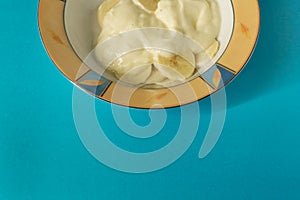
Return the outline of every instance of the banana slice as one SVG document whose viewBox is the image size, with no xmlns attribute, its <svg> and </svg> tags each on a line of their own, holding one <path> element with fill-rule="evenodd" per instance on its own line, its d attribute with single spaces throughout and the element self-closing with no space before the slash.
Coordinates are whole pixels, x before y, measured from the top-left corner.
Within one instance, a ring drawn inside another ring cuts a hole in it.
<svg viewBox="0 0 300 200">
<path fill-rule="evenodd" d="M 166 52 L 160 52 L 157 56 L 155 64 L 154 63 L 155 66 L 161 74 L 165 76 L 169 79 L 175 81 L 183 81 L 188 78 L 192 76 L 195 70 L 195 65 L 192 64 L 181 56 Z"/>
<path fill-rule="evenodd" d="M 216 39 L 207 49 L 195 55 L 196 59 L 196 65 L 198 69 L 198 72 L 201 73 L 206 69 L 206 66 L 210 66 L 208 65 L 213 64 L 212 61 L 215 56 L 219 50 L 220 46 L 220 44 Z"/>
<path fill-rule="evenodd" d="M 117 78 L 122 81 L 125 82 L 135 85 L 143 84 L 148 78 L 150 76 L 151 72 L 151 65 L 140 65 L 142 66 L 137 66 L 130 70 L 124 74 L 122 74 L 116 73 Z"/>
<path fill-rule="evenodd" d="M 160 71 L 157 70 L 159 69 L 155 69 L 157 68 L 153 66 L 152 68 L 152 72 L 148 79 L 146 80 L 145 84 L 156 84 L 166 81 L 167 77 L 161 74 Z"/>
<path fill-rule="evenodd" d="M 211 59 L 214 58 L 218 51 L 219 51 L 220 45 L 219 41 L 215 40 L 212 44 L 207 50 L 206 48 L 206 53 Z"/>
<path fill-rule="evenodd" d="M 148 78 L 150 75 L 152 70 L 153 56 L 149 51 L 145 50 L 141 50 L 137 51 L 131 52 L 120 57 L 115 60 L 108 68 L 108 69 L 114 73 L 116 77 L 123 81 L 133 84 L 141 84 L 145 82 Z"/>
</svg>

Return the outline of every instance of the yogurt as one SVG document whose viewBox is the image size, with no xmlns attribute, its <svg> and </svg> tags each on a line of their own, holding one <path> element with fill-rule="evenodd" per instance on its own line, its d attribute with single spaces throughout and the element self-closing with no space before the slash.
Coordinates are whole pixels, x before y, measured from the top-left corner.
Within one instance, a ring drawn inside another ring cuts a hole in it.
<svg viewBox="0 0 300 200">
<path fill-rule="evenodd" d="M 141 49 L 136 49 L 123 55 L 117 56 L 115 60 L 108 65 L 109 70 L 114 73 L 117 78 L 135 85 L 142 84 L 149 84 L 164 85 L 173 82 L 183 82 L 194 74 L 196 69 L 201 67 L 205 60 L 213 58 L 218 51 L 220 45 L 216 38 L 218 37 L 221 22 L 219 8 L 215 0 L 107 0 L 98 8 L 98 21 L 101 28 L 101 32 L 97 40 L 98 44 L 109 41 L 112 38 L 126 32 L 147 28 L 159 28 L 179 32 L 192 40 L 199 45 L 200 49 L 179 49 L 174 47 L 174 51 L 166 51 L 163 49 L 148 49 L 149 45 Z M 125 41 L 121 44 L 130 46 L 132 42 L 146 44 L 147 36 L 138 38 L 134 41 Z M 95 54 L 99 61 L 105 59 L 102 54 Z M 167 38 L 171 44 L 178 41 L 174 41 L 174 37 Z"/>
</svg>

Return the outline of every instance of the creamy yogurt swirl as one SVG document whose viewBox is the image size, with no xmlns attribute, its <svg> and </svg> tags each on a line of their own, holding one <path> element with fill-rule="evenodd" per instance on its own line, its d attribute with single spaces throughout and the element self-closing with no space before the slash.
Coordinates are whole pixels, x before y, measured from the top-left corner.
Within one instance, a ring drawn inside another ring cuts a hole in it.
<svg viewBox="0 0 300 200">
<path fill-rule="evenodd" d="M 146 48 L 133 51 L 123 55 L 119 56 L 109 65 L 108 69 L 114 73 L 117 78 L 132 84 L 150 84 L 163 85 L 175 82 L 182 82 L 191 77 L 195 72 L 196 68 L 201 68 L 204 60 L 211 59 L 215 56 L 219 49 L 219 43 L 217 39 L 220 29 L 220 15 L 219 8 L 215 0 L 107 0 L 98 8 L 98 21 L 101 28 L 101 32 L 96 42 L 100 44 L 120 34 L 130 31 L 145 28 L 161 28 L 179 32 L 194 41 L 200 46 L 199 50 L 189 49 L 177 49 L 171 52 L 165 51 L 161 49 L 152 49 Z M 148 38 L 139 37 L 137 42 L 142 42 Z M 174 41 L 173 38 L 168 38 L 170 44 L 181 41 Z M 102 55 L 96 54 L 97 58 L 100 60 L 104 59 Z M 121 45 L 126 45 L 126 41 Z"/>
</svg>

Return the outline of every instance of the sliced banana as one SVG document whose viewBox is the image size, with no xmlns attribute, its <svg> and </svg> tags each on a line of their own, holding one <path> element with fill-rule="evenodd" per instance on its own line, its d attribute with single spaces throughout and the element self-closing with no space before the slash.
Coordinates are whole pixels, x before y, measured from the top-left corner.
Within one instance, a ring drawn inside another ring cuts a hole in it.
<svg viewBox="0 0 300 200">
<path fill-rule="evenodd" d="M 149 51 L 145 50 L 141 50 L 137 51 L 131 52 L 120 57 L 115 60 L 108 68 L 110 71 L 114 72 L 115 76 L 121 80 L 132 84 L 141 84 L 145 82 L 148 78 L 150 75 L 152 70 L 153 56 Z"/>
<path fill-rule="evenodd" d="M 151 73 L 151 67 L 153 66 L 145 64 L 147 65 L 145 65 L 137 66 L 133 68 L 124 74 L 122 74 L 116 73 L 117 78 L 122 81 L 125 82 L 135 85 L 143 84 L 147 80 Z"/>
<path fill-rule="evenodd" d="M 206 70 L 206 67 L 213 63 L 212 62 L 212 61 L 215 56 L 219 50 L 220 46 L 220 44 L 216 39 L 207 49 L 195 55 L 196 59 L 196 65 L 198 69 L 198 72 L 201 73 L 204 71 L 202 70 Z"/>
<path fill-rule="evenodd" d="M 167 77 L 165 76 L 159 71 L 158 70 L 155 66 L 152 66 L 152 70 L 151 74 L 145 82 L 145 84 L 158 84 L 167 80 Z"/>
<path fill-rule="evenodd" d="M 218 51 L 219 51 L 220 45 L 219 41 L 215 40 L 212 44 L 207 50 L 206 48 L 206 53 L 211 59 L 214 58 Z"/>
<path fill-rule="evenodd" d="M 194 65 L 193 65 L 185 59 L 178 55 L 176 55 L 166 52 L 162 53 L 164 54 L 161 53 L 157 55 L 157 59 L 155 63 L 154 64 L 155 66 L 161 74 L 165 76 L 169 79 L 175 81 L 183 81 L 188 78 L 192 76 L 195 70 L 195 69 Z"/>
</svg>

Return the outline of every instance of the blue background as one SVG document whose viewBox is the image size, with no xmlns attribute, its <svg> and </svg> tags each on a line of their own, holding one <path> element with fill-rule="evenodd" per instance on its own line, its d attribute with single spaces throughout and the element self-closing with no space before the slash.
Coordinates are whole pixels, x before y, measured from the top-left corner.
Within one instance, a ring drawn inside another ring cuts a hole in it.
<svg viewBox="0 0 300 200">
<path fill-rule="evenodd" d="M 88 153 L 81 142 L 75 128 L 72 115 L 72 93 L 73 85 L 64 78 L 47 56 L 40 40 L 37 24 L 37 0 L 28 1 L 2 1 L 0 9 L 0 22 L 1 26 L 0 39 L 1 66 L 0 81 L 0 200 L 23 199 L 131 199 L 273 199 L 300 199 L 300 152 L 299 101 L 300 85 L 299 81 L 300 67 L 299 55 L 300 49 L 299 37 L 300 29 L 300 5 L 299 0 L 260 1 L 261 11 L 261 28 L 260 39 L 253 57 L 243 72 L 227 88 L 228 107 L 225 127 L 219 142 L 211 153 L 203 160 L 198 159 L 197 154 L 209 122 L 209 99 L 200 102 L 201 112 L 201 121 L 198 136 L 186 154 L 174 164 L 162 170 L 153 173 L 138 175 L 122 173 L 111 169 L 101 164 Z M 163 131 L 170 132 L 176 129 L 180 108 L 167 110 L 171 124 Z M 132 114 L 139 124 L 148 124 L 147 112 L 131 110 Z M 110 105 L 97 100 L 98 115 L 104 116 L 109 113 Z M 112 118 L 105 119 L 106 126 L 113 125 Z M 146 143 L 147 148 L 152 149 L 151 143 Z M 118 136 L 113 139 L 118 143 Z"/>
</svg>

